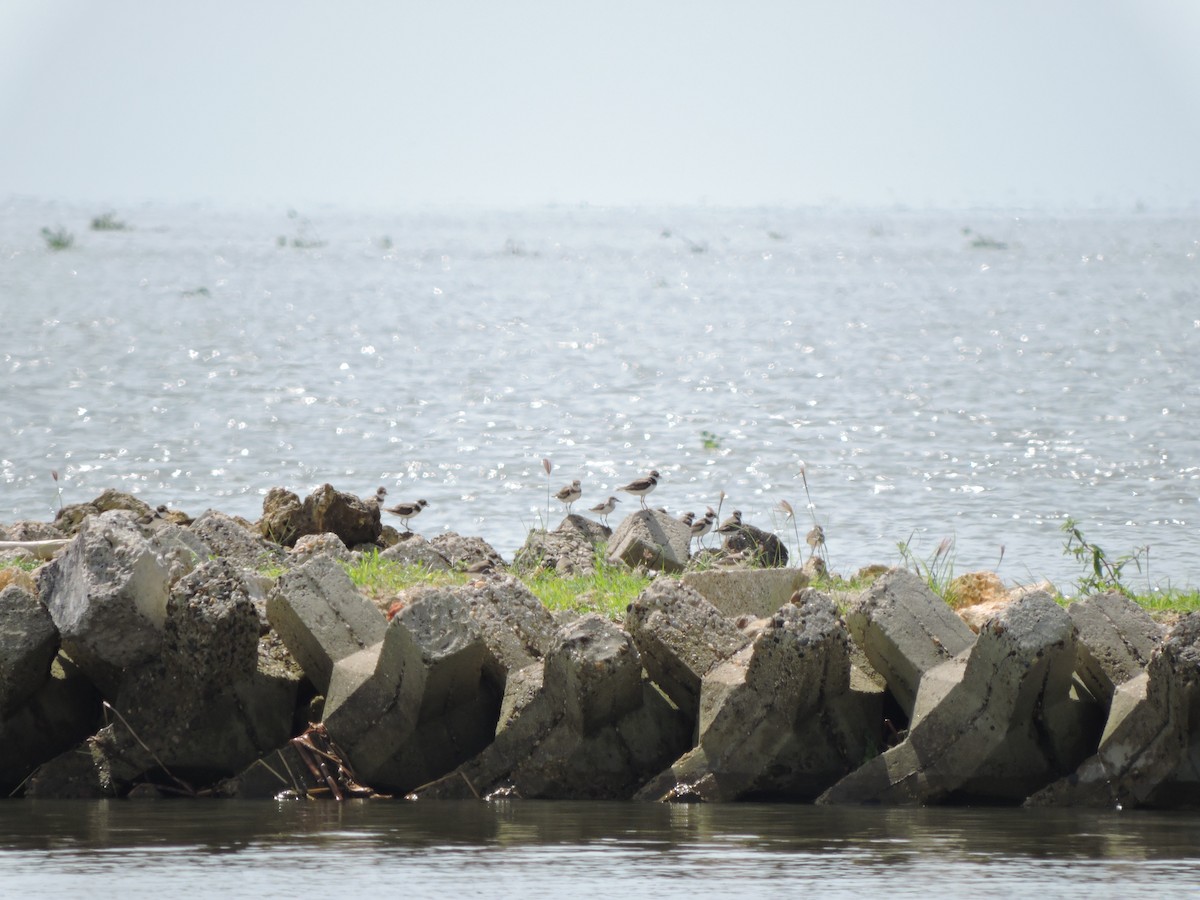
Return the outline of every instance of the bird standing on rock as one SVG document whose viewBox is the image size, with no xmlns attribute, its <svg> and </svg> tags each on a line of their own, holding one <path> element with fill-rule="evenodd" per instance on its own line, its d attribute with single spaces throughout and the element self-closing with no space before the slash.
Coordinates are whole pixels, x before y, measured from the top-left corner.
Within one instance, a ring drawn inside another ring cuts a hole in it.
<svg viewBox="0 0 1200 900">
<path fill-rule="evenodd" d="M 702 540 L 703 537 L 712 530 L 716 515 L 714 510 L 709 506 L 707 513 L 702 518 L 691 523 L 691 539 Z"/>
<path fill-rule="evenodd" d="M 615 505 L 621 501 L 614 496 L 610 496 L 608 499 L 590 508 L 589 511 L 597 514 L 601 517 L 603 524 L 608 527 L 607 516 L 614 511 Z"/>
<path fill-rule="evenodd" d="M 647 475 L 636 479 L 628 484 L 618 488 L 618 490 L 633 494 L 639 497 L 642 508 L 646 508 L 645 497 L 654 490 L 657 485 L 660 474 L 657 470 L 651 470 Z"/>
<path fill-rule="evenodd" d="M 694 513 L 689 511 L 679 516 L 678 521 L 686 526 L 690 529 L 692 528 L 694 520 Z"/>
<path fill-rule="evenodd" d="M 569 514 L 573 502 L 581 497 L 581 481 L 578 478 L 569 485 L 562 487 L 554 496 L 565 505 Z"/>
<path fill-rule="evenodd" d="M 409 525 L 409 520 L 417 516 L 428 505 L 427 501 L 422 498 L 413 503 L 400 503 L 390 507 L 384 507 L 382 511 L 398 516 L 404 525 L 407 533 L 412 531 Z"/>
</svg>

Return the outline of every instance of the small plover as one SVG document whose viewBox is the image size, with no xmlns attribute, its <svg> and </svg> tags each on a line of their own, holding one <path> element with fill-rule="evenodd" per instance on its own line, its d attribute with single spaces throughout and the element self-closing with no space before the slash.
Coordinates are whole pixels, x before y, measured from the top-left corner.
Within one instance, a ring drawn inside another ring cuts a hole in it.
<svg viewBox="0 0 1200 900">
<path fill-rule="evenodd" d="M 607 528 L 607 516 L 613 512 L 616 504 L 621 501 L 614 496 L 610 496 L 608 499 L 590 508 L 590 512 L 598 514 L 601 518 Z"/>
<path fill-rule="evenodd" d="M 563 503 L 569 514 L 572 503 L 580 498 L 582 493 L 580 480 L 576 479 L 569 485 L 562 487 L 555 495 L 556 499 Z"/>
<path fill-rule="evenodd" d="M 719 525 L 717 532 L 723 535 L 730 535 L 735 533 L 742 529 L 742 514 L 740 510 L 734 510 L 732 514 Z"/>
<path fill-rule="evenodd" d="M 428 505 L 427 501 L 422 498 L 413 503 L 400 503 L 390 507 L 384 507 L 382 511 L 395 515 L 400 518 L 405 527 L 406 531 L 411 532 L 411 528 L 409 525 L 409 520 L 419 515 L 424 508 Z"/>
<path fill-rule="evenodd" d="M 660 473 L 656 470 L 651 470 L 648 475 L 636 479 L 628 484 L 618 488 L 618 490 L 633 494 L 639 497 L 642 508 L 646 508 L 645 496 L 654 490 L 660 477 Z"/>
</svg>

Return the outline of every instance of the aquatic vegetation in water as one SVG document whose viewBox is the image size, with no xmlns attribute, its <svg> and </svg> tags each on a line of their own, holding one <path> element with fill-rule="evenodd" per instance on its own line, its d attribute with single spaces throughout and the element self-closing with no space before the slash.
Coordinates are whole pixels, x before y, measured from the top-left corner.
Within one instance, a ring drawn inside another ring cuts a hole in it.
<svg viewBox="0 0 1200 900">
<path fill-rule="evenodd" d="M 284 235 L 280 235 L 277 239 L 277 246 L 282 247 L 291 246 L 298 249 L 315 249 L 325 246 L 326 242 L 317 235 L 315 229 L 309 219 L 300 215 L 296 210 L 292 209 L 287 212 L 288 218 L 296 222 L 296 232 L 290 239 Z"/>
<path fill-rule="evenodd" d="M 55 251 L 59 251 L 71 248 L 74 243 L 74 236 L 62 226 L 52 229 L 45 227 L 41 228 L 41 234 L 47 245 L 48 249 Z"/>
<path fill-rule="evenodd" d="M 116 218 L 113 212 L 107 212 L 92 218 L 90 225 L 91 230 L 96 231 L 113 231 L 126 230 L 128 227 L 125 222 Z"/>
</svg>

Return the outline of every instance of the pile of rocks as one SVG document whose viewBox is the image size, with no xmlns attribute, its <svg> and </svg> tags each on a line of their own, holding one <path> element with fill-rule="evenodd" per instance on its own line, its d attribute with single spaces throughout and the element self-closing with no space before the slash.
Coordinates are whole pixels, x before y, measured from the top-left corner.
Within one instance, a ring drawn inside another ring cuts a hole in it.
<svg viewBox="0 0 1200 900">
<path fill-rule="evenodd" d="M 621 625 L 594 614 L 558 617 L 548 612 L 484 541 L 448 534 L 431 542 L 384 531 L 375 504 L 325 488 L 306 501 L 274 491 L 258 524 L 209 511 L 193 521 L 123 501 L 67 516 L 67 543 L 32 577 L 13 576 L 0 594 L 0 791 L 43 797 L 108 797 L 153 793 L 247 797 L 387 794 L 421 799 L 495 797 L 728 801 L 764 799 L 825 803 L 990 803 L 1160 807 L 1200 805 L 1200 614 L 1185 617 L 1168 631 L 1120 594 L 1099 595 L 1064 607 L 1036 590 L 998 606 L 974 630 L 912 573 L 891 569 L 859 596 L 835 599 L 811 588 L 800 569 L 738 567 L 660 576 L 632 603 Z M 613 533 L 571 515 L 554 535 L 535 535 L 517 558 L 568 573 L 588 567 L 598 547 L 663 572 L 687 560 L 687 540 L 664 514 L 640 510 Z M 380 602 L 357 591 L 339 558 L 389 544 L 383 556 L 479 573 L 462 586 L 417 587 Z M 55 540 L 54 531 L 25 524 L 5 536 L 23 543 Z"/>
</svg>

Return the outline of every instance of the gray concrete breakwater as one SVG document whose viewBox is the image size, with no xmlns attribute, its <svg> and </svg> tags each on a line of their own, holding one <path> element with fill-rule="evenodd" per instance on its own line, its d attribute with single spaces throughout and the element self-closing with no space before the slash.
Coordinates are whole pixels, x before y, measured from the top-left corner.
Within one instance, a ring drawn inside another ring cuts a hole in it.
<svg viewBox="0 0 1200 900">
<path fill-rule="evenodd" d="M 209 511 L 193 520 L 116 493 L 62 511 L 54 524 L 22 523 L 0 529 L 12 552 L 52 556 L 33 572 L 7 567 L 0 596 L 0 787 L 6 795 L 45 797 L 185 796 L 631 799 L 686 802 L 773 800 L 835 804 L 971 803 L 1171 808 L 1200 806 L 1200 613 L 1164 628 L 1120 594 L 1096 595 L 1063 607 L 1039 590 L 1013 597 L 970 626 L 911 572 L 890 569 L 860 594 L 835 599 L 815 589 L 760 532 L 737 536 L 757 552 L 733 554 L 740 564 L 681 575 L 691 538 L 675 519 L 649 509 L 629 516 L 613 531 L 572 515 L 553 533 L 535 532 L 519 555 L 565 572 L 586 565 L 600 545 L 614 560 L 651 564 L 662 573 L 632 602 L 620 624 L 595 614 L 552 615 L 483 540 L 444 534 L 431 541 L 382 527 L 378 504 L 326 486 L 305 499 L 272 490 L 256 524 Z M 340 561 L 365 548 L 391 559 L 471 572 L 466 584 L 409 588 L 381 606 L 359 593 Z"/>
</svg>

